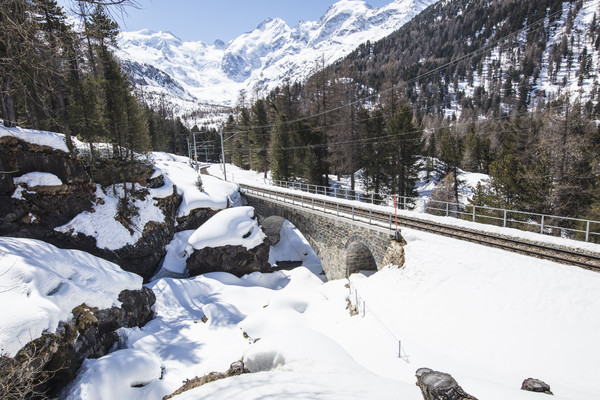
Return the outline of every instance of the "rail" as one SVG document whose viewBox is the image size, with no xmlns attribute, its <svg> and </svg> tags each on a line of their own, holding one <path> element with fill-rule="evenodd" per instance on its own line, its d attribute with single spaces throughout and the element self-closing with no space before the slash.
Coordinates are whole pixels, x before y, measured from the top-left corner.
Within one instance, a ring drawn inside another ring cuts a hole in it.
<svg viewBox="0 0 600 400">
<path fill-rule="evenodd" d="M 600 253 L 562 246 L 550 243 L 545 243 L 517 237 L 511 237 L 495 233 L 443 223 L 437 221 L 405 215 L 406 213 L 399 214 L 394 210 L 388 210 L 362 205 L 356 202 L 330 198 L 326 196 L 318 196 L 290 191 L 275 190 L 270 188 L 258 187 L 245 184 L 239 184 L 246 194 L 262 197 L 304 208 L 310 209 L 343 218 L 389 229 L 391 234 L 395 234 L 397 225 L 472 242 L 534 257 L 546 259 L 565 264 L 573 265 L 600 272 Z"/>
<path fill-rule="evenodd" d="M 600 221 L 567 217 L 484 206 L 472 205 L 466 205 L 461 203 L 432 200 L 427 200 L 420 198 L 373 193 L 366 194 L 360 191 L 343 188 L 322 186 L 288 181 L 271 180 L 270 184 L 274 186 L 355 201 L 377 205 L 392 206 L 396 204 L 399 209 L 461 219 L 491 225 L 514 228 L 525 231 L 595 243 L 600 242 Z"/>
</svg>

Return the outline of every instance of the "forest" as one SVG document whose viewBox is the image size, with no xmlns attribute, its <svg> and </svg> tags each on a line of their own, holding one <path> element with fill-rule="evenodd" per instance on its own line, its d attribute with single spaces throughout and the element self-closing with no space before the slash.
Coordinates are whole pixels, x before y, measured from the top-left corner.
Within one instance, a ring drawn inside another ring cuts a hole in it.
<svg viewBox="0 0 600 400">
<path fill-rule="evenodd" d="M 449 181 L 447 199 L 456 201 L 461 180 L 459 170 L 490 174 L 490 184 L 475 188 L 472 204 L 564 216 L 600 220 L 600 91 L 598 85 L 600 33 L 596 9 L 590 23 L 581 24 L 582 1 L 534 0 L 527 2 L 515 1 L 456 0 L 434 4 L 386 39 L 364 43 L 350 55 L 329 66 L 316 56 L 313 75 L 305 83 L 283 81 L 277 89 L 264 95 L 240 93 L 237 106 L 223 126 L 226 160 L 242 168 L 272 174 L 273 179 L 327 184 L 329 175 L 350 175 L 352 188 L 359 179 L 369 192 L 413 196 L 419 172 L 437 181 Z M 0 94 L 4 124 L 64 132 L 70 149 L 72 136 L 89 143 L 89 160 L 93 164 L 98 150 L 93 143 L 111 142 L 115 160 L 130 161 L 136 152 L 164 151 L 191 156 L 190 143 L 202 143 L 199 160 L 218 162 L 221 150 L 218 130 L 191 124 L 199 115 L 181 115 L 167 97 L 149 101 L 130 79 L 126 68 L 113 55 L 118 28 L 110 14 L 114 8 L 137 4 L 133 1 L 72 0 L 80 22 L 77 29 L 67 23 L 66 13 L 52 0 L 4 0 L 0 13 Z"/>
<path fill-rule="evenodd" d="M 231 117 L 226 130 L 234 133 L 226 147 L 236 165 L 258 171 L 271 170 L 274 178 L 324 184 L 326 174 L 352 175 L 352 187 L 358 178 L 370 192 L 413 196 L 418 171 L 438 181 L 445 179 L 450 182 L 445 200 L 457 200 L 461 182 L 459 170 L 490 174 L 490 184 L 476 187 L 471 204 L 578 218 L 600 219 L 600 112 L 598 83 L 600 34 L 597 19 L 600 9 L 594 11 L 591 23 L 582 25 L 578 18 L 584 1 L 535 0 L 530 2 L 502 1 L 455 0 L 435 4 L 390 36 L 375 43 L 365 43 L 347 57 L 328 67 L 316 60 L 314 73 L 305 84 L 284 82 L 278 89 L 250 103 L 242 95 L 237 118 Z"/>
</svg>

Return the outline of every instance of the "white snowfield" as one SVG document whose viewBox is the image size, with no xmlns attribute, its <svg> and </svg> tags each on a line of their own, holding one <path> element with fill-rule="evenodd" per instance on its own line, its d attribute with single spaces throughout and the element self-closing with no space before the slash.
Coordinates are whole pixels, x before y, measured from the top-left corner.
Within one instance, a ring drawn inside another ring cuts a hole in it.
<svg viewBox="0 0 600 400">
<path fill-rule="evenodd" d="M 217 399 L 309 398 L 314 399 L 422 399 L 413 374 L 420 366 L 451 373 L 468 393 L 485 400 L 538 399 L 540 395 L 519 390 L 524 378 L 535 377 L 550 383 L 555 399 L 592 400 L 600 393 L 597 363 L 600 347 L 596 345 L 600 316 L 594 311 L 600 307 L 600 274 L 406 229 L 406 265 L 402 268 L 390 266 L 372 275 L 354 275 L 350 280 L 353 291 L 358 289 L 359 315 L 351 318 L 346 307 L 349 296 L 346 280 L 324 282 L 304 267 L 266 274 L 254 273 L 240 279 L 225 273 L 213 273 L 187 279 L 159 279 L 149 285 L 157 296 L 157 318 L 141 329 L 121 329 L 124 348 L 114 353 L 116 366 L 111 366 L 112 358 L 86 361 L 86 367 L 68 393 L 68 399 L 96 399 L 101 398 L 158 399 L 181 386 L 182 381 L 214 371 L 225 371 L 231 362 L 242 358 L 254 373 L 214 382 L 175 397 L 179 400 L 204 398 Z M 122 365 L 125 359 L 131 363 L 131 370 Z M 146 386 L 132 388 L 133 381 Z M 400 344 L 402 358 L 397 357 Z"/>
<path fill-rule="evenodd" d="M 14 356 L 22 346 L 46 332 L 53 333 L 57 328 L 59 321 L 68 321 L 72 316 L 70 310 L 83 303 L 90 307 L 107 308 L 121 305 L 117 298 L 119 293 L 125 289 L 140 289 L 142 285 L 142 277 L 124 271 L 117 265 L 80 251 L 59 249 L 51 245 L 37 240 L 0 237 L 0 317 L 0 354 Z"/>
<path fill-rule="evenodd" d="M 596 400 L 600 391 L 600 347 L 597 340 L 600 329 L 600 274 L 589 271 L 408 229 L 401 231 L 407 242 L 404 267 L 387 266 L 375 273 L 356 274 L 352 278 L 326 282 L 306 267 L 270 273 L 254 273 L 240 278 L 224 273 L 212 273 L 188 279 L 161 278 L 148 284 L 157 296 L 156 317 L 141 329 L 120 329 L 120 348 L 104 357 L 86 361 L 76 380 L 63 392 L 64 399 L 91 400 L 102 399 L 157 400 L 181 387 L 183 381 L 215 371 L 225 371 L 232 362 L 242 358 L 254 373 L 213 382 L 180 395 L 176 399 L 359 399 L 422 399 L 413 374 L 420 366 L 451 373 L 465 391 L 483 400 L 540 399 L 541 394 L 520 391 L 522 380 L 533 376 L 550 384 L 555 400 Z M 0 343 L 4 353 L 12 355 L 25 343 L 45 331 L 52 332 L 59 320 L 68 319 L 71 309 L 85 301 L 89 306 L 106 307 L 116 304 L 116 294 L 125 288 L 140 288 L 141 278 L 121 271 L 117 266 L 84 253 L 58 249 L 35 240 L 0 238 Z M 173 184 L 190 187 L 196 179 L 180 157 L 161 155 L 158 167 Z M 169 245 L 163 268 L 174 271 L 184 267 L 181 256 L 194 231 L 179 233 Z M 208 205 L 228 203 L 226 192 L 237 185 L 203 178 Z M 287 228 L 277 259 L 288 249 L 291 255 L 303 254 L 305 264 L 315 261 L 305 254 L 306 240 L 292 237 L 298 231 Z M 350 316 L 346 307 L 349 299 L 358 304 L 359 316 Z M 222 228 L 226 232 L 238 234 L 244 230 Z M 247 207 L 237 211 L 250 219 Z"/>
</svg>

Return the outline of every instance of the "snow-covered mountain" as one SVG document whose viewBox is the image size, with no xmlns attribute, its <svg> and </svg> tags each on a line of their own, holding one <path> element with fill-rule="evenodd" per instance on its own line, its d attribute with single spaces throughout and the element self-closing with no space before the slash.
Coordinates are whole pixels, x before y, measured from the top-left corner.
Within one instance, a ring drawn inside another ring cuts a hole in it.
<svg viewBox="0 0 600 400">
<path fill-rule="evenodd" d="M 172 33 L 143 30 L 135 32 L 123 32 L 120 37 L 117 55 L 131 71 L 134 79 L 147 95 L 152 96 L 162 93 L 180 101 L 190 101 L 226 105 L 234 105 L 242 89 L 251 94 L 264 93 L 274 88 L 287 78 L 291 81 L 303 81 L 323 63 L 328 65 L 351 52 L 361 43 L 378 40 L 390 34 L 437 0 L 395 0 L 382 8 L 374 8 L 362 0 L 341 0 L 329 8 L 325 15 L 316 21 L 302 22 L 292 28 L 279 18 L 267 19 L 251 32 L 242 35 L 227 43 L 217 41 L 211 45 L 201 42 L 183 42 Z"/>
</svg>

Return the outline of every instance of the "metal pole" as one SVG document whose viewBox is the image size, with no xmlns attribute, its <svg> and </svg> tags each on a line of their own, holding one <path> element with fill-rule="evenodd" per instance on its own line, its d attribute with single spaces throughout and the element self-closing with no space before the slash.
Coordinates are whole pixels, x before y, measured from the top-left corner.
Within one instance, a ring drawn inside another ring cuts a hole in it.
<svg viewBox="0 0 600 400">
<path fill-rule="evenodd" d="M 540 233 L 543 234 L 544 232 L 544 221 L 545 223 L 544 219 L 545 215 L 542 215 L 541 220 L 541 226 Z"/>
<path fill-rule="evenodd" d="M 399 353 L 398 357 L 401 358 L 401 342 L 402 341 L 398 340 L 399 346 Z"/>
<path fill-rule="evenodd" d="M 397 199 L 398 195 L 396 194 L 395 193 L 394 199 L 395 217 L 395 230 L 397 233 L 398 229 L 397 212 Z"/>
<path fill-rule="evenodd" d="M 222 153 L 223 170 L 224 174 L 224 180 L 227 181 L 226 171 L 225 160 L 224 152 L 223 139 L 223 129 L 224 128 L 220 127 L 220 134 Z"/>
<path fill-rule="evenodd" d="M 589 241 L 590 225 L 590 221 L 588 220 L 586 224 L 586 240 L 584 241 L 588 242 Z"/>
<path fill-rule="evenodd" d="M 191 150 L 190 144 L 189 137 L 187 138 L 188 152 L 188 158 L 191 160 L 192 159 Z"/>
<path fill-rule="evenodd" d="M 197 148 L 195 134 L 195 132 L 193 132 L 193 138 L 194 154 L 195 170 L 198 171 L 198 165 Z"/>
</svg>

